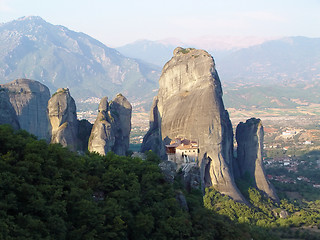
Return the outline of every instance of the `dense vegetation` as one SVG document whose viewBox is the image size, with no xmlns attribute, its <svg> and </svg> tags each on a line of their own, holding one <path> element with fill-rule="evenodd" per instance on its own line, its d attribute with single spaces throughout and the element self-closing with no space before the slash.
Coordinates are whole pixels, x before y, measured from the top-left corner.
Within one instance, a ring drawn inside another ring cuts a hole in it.
<svg viewBox="0 0 320 240">
<path fill-rule="evenodd" d="M 56 144 L 49 145 L 44 141 L 39 141 L 25 131 L 14 132 L 9 126 L 0 126 L 0 239 L 8 240 L 15 239 L 123 239 L 250 239 L 253 235 L 255 239 L 273 239 L 252 231 L 247 225 L 236 224 L 226 217 L 221 216 L 203 207 L 202 194 L 196 191 L 186 195 L 188 209 L 181 207 L 176 197 L 181 191 L 178 184 L 169 184 L 165 182 L 164 178 L 157 165 L 158 158 L 150 152 L 145 161 L 137 158 L 121 157 L 109 152 L 105 157 L 90 153 L 79 155 L 68 150 Z"/>
<path fill-rule="evenodd" d="M 157 165 L 159 159 L 152 152 L 148 153 L 145 161 L 138 158 L 120 157 L 110 152 L 105 156 L 89 153 L 78 155 L 56 144 L 49 145 L 24 131 L 14 132 L 10 126 L 0 125 L 0 239 L 139 239 L 277 239 L 274 233 L 286 237 L 301 237 L 305 239 L 317 239 L 314 235 L 302 230 L 290 231 L 291 227 L 312 226 L 320 226 L 320 201 L 297 203 L 291 203 L 285 200 L 278 204 L 264 198 L 259 191 L 248 187 L 246 196 L 250 201 L 251 207 L 235 202 L 211 188 L 207 189 L 203 202 L 202 193 L 194 190 L 189 193 L 183 190 L 182 184 L 178 178 L 174 184 L 167 183 Z M 187 207 L 177 200 L 179 195 L 186 196 Z M 279 218 L 284 213 L 289 215 L 285 218 Z"/>
<path fill-rule="evenodd" d="M 311 227 L 316 226 L 320 229 L 320 200 L 313 202 L 304 202 L 304 204 L 290 203 L 287 199 L 282 199 L 280 203 L 275 203 L 270 199 L 263 196 L 257 189 L 249 187 L 245 194 L 249 200 L 250 207 L 244 204 L 238 203 L 232 200 L 228 197 L 221 194 L 213 188 L 208 188 L 204 197 L 204 203 L 205 207 L 228 217 L 233 221 L 249 225 L 253 233 L 257 227 L 262 227 L 274 233 L 278 233 L 278 236 L 289 238 L 290 237 L 301 237 L 304 239 L 319 239 L 316 233 L 311 233 L 308 231 L 303 231 L 297 230 L 297 228 L 304 227 Z M 264 234 L 259 230 L 258 230 L 259 234 Z"/>
</svg>

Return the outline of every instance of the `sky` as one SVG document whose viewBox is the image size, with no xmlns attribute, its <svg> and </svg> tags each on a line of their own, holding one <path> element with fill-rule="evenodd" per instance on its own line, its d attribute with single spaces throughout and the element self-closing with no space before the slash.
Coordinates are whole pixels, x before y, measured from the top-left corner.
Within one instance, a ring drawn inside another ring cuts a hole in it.
<svg viewBox="0 0 320 240">
<path fill-rule="evenodd" d="M 156 40 L 169 39 L 178 39 L 183 42 L 203 40 L 221 36 L 236 37 L 249 37 L 268 38 L 284 36 L 295 36 L 320 37 L 320 0 L 0 0 L 0 22 L 5 23 L 24 16 L 38 16 L 55 25 L 62 25 L 72 30 L 85 33 L 112 47 L 116 47 L 142 39 Z"/>
</svg>

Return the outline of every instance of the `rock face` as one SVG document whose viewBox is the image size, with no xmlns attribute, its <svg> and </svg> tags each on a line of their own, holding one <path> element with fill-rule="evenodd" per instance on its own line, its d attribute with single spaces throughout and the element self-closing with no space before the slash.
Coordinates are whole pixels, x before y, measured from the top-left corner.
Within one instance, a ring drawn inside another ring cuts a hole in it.
<svg viewBox="0 0 320 240">
<path fill-rule="evenodd" d="M 142 145 L 141 146 L 141 152 L 144 152 L 143 153 L 148 150 L 151 150 L 159 155 L 163 155 L 160 157 L 165 157 L 164 154 L 164 147 L 161 141 L 162 141 L 161 134 L 161 122 L 159 118 L 158 103 L 158 96 L 154 97 L 149 118 L 149 129 L 145 136 L 144 136 Z"/>
<path fill-rule="evenodd" d="M 112 126 L 115 137 L 115 142 L 112 151 L 118 155 L 126 155 L 126 152 L 129 148 L 129 140 L 131 129 L 131 123 L 132 107 L 128 100 L 121 94 L 117 94 L 117 95 L 114 99 L 110 104 L 110 110 L 111 116 L 114 120 Z"/>
<path fill-rule="evenodd" d="M 10 100 L 6 89 L 0 87 L 0 124 L 9 124 L 16 130 L 20 129 L 20 125 L 15 111 L 10 102 Z"/>
<path fill-rule="evenodd" d="M 158 164 L 160 165 L 158 165 L 162 172 L 164 176 L 166 181 L 170 183 L 173 183 L 176 175 L 177 174 L 176 170 L 177 168 L 177 164 L 171 161 L 163 161 Z"/>
<path fill-rule="evenodd" d="M 122 94 L 118 94 L 113 101 L 109 104 L 107 97 L 102 98 L 99 105 L 98 114 L 97 118 L 93 126 L 89 140 L 88 150 L 92 152 L 97 152 L 102 155 L 105 155 L 108 151 L 112 151 L 119 155 L 125 155 L 129 147 L 129 138 L 131 130 L 131 120 L 132 106 L 128 101 Z"/>
<path fill-rule="evenodd" d="M 173 57 L 164 67 L 159 82 L 160 85 L 158 95 L 154 100 L 151 111 L 150 128 L 143 141 L 142 150 L 155 149 L 163 158 L 165 155 L 164 148 L 164 144 L 168 144 L 173 138 L 180 137 L 199 142 L 200 157 L 201 179 L 203 187 L 212 185 L 220 192 L 229 196 L 238 201 L 246 202 L 236 186 L 231 169 L 233 158 L 233 135 L 232 126 L 228 114 L 223 105 L 221 84 L 217 73 L 215 69 L 215 64 L 213 58 L 206 52 L 202 50 L 191 49 L 175 48 Z"/>
<path fill-rule="evenodd" d="M 262 159 L 263 143 L 264 133 L 262 123 L 260 119 L 251 118 L 244 123 L 242 122 L 238 124 L 236 131 L 236 138 L 238 146 L 237 151 L 237 161 L 234 162 L 235 177 L 238 178 L 250 177 L 250 178 L 254 183 L 257 188 L 265 193 L 269 197 L 277 201 L 279 200 L 275 191 L 275 190 L 269 181 L 267 180 L 263 166 Z"/>
<path fill-rule="evenodd" d="M 78 124 L 76 111 L 76 107 L 74 99 L 70 96 L 69 89 L 65 88 L 60 88 L 51 98 L 48 103 L 48 113 L 51 125 L 52 136 L 51 139 L 51 143 L 59 143 L 63 146 L 68 148 L 73 151 L 76 151 L 78 147 L 78 140 L 77 136 L 78 132 Z"/>
<path fill-rule="evenodd" d="M 19 123 L 21 128 L 24 129 L 42 139 L 50 140 L 49 123 L 47 112 L 47 105 L 50 98 L 50 93 L 48 88 L 44 85 L 36 81 L 27 79 L 18 79 L 8 83 L 0 86 L 7 89 L 9 98 L 18 118 Z"/>
<path fill-rule="evenodd" d="M 91 152 L 96 152 L 102 155 L 105 155 L 109 150 L 110 152 L 115 142 L 115 138 L 114 133 L 112 127 L 112 123 L 109 114 L 109 106 L 108 99 L 109 98 L 106 97 L 102 98 L 99 105 L 97 118 L 93 126 L 89 140 L 88 149 Z"/>
</svg>

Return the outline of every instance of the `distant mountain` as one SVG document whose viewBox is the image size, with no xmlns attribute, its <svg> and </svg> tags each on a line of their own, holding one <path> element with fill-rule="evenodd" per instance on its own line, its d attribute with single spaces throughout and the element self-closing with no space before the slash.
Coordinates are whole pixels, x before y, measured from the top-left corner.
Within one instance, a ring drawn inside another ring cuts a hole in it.
<svg viewBox="0 0 320 240">
<path fill-rule="evenodd" d="M 169 61 L 173 54 L 173 50 L 178 46 L 168 43 L 163 43 L 159 41 L 141 40 L 137 41 L 118 48 L 116 48 L 119 52 L 128 57 L 140 59 L 158 66 L 163 67 L 165 63 Z"/>
<path fill-rule="evenodd" d="M 190 47 L 203 49 L 210 53 L 216 58 L 224 57 L 226 55 L 231 52 L 241 49 L 260 44 L 267 41 L 269 38 L 247 37 L 216 36 L 209 35 L 187 41 L 189 42 L 184 42 L 177 39 L 167 39 L 155 41 L 145 40 L 139 40 L 117 48 L 116 49 L 120 52 L 126 56 L 134 58 L 143 60 L 154 64 L 163 67 L 165 63 L 171 59 L 173 51 L 178 46 L 187 48 Z"/>
<path fill-rule="evenodd" d="M 320 38 L 294 37 L 289 37 L 280 39 L 267 41 L 257 45 L 239 49 L 225 46 L 218 43 L 223 39 L 205 39 L 197 44 L 202 44 L 206 43 L 207 51 L 213 55 L 221 81 L 223 85 L 224 95 L 224 99 L 226 107 L 241 108 L 291 108 L 312 103 L 320 103 Z M 135 58 L 140 58 L 146 61 L 154 61 L 153 64 L 163 64 L 172 57 L 172 53 L 173 45 L 164 44 L 159 41 L 155 42 L 145 40 L 133 43 L 118 49 L 126 49 L 127 52 L 123 52 Z M 256 42 L 248 42 L 249 45 Z"/>
<path fill-rule="evenodd" d="M 144 99 L 153 94 L 153 90 L 157 88 L 161 68 L 130 58 L 124 56 L 114 49 L 108 47 L 100 42 L 85 34 L 72 31 L 62 26 L 56 26 L 49 23 L 38 17 L 25 17 L 17 20 L 6 23 L 0 25 L 0 83 L 6 83 L 18 78 L 27 78 L 37 80 L 48 86 L 52 94 L 57 88 L 66 87 L 70 88 L 71 94 L 75 99 L 106 96 L 112 97 L 117 93 L 121 92 L 131 100 L 138 99 Z"/>
<path fill-rule="evenodd" d="M 294 37 L 289 37 L 281 39 L 269 41 L 261 44 L 229 53 L 219 59 L 217 63 L 220 76 L 226 82 L 232 82 L 244 84 L 253 83 L 265 85 L 272 84 L 287 84 L 309 82 L 316 80 L 320 80 L 320 38 Z"/>
<path fill-rule="evenodd" d="M 158 88 L 158 81 L 163 65 L 173 57 L 173 49 L 179 45 L 186 47 L 197 47 L 205 43 L 205 49 L 216 59 L 216 66 L 223 85 L 225 103 L 227 107 L 248 107 L 252 106 L 271 107 L 289 107 L 299 106 L 301 102 L 317 102 L 320 76 L 320 38 L 291 37 L 269 41 L 253 46 L 258 41 L 254 39 L 246 40 L 229 48 L 220 44 L 223 39 L 217 39 L 205 38 L 200 41 L 189 44 L 182 43 L 176 40 L 172 41 L 153 41 L 143 40 L 115 49 L 109 48 L 100 42 L 85 34 L 72 31 L 62 26 L 55 26 L 38 17 L 25 17 L 17 20 L 0 25 L 0 83 L 6 83 L 19 78 L 27 78 L 37 80 L 47 85 L 52 93 L 62 87 L 68 87 L 73 97 L 77 100 L 93 97 L 109 96 L 111 98 L 120 92 L 132 102 L 149 103 L 150 106 L 153 98 Z M 239 49 L 244 44 L 252 46 Z"/>
<path fill-rule="evenodd" d="M 267 108 L 293 108 L 314 103 L 320 104 L 320 38 L 292 37 L 285 38 L 266 42 L 260 45 L 255 46 L 228 53 L 217 61 L 217 67 L 220 77 L 224 84 L 224 96 L 226 107 L 241 108 L 249 108 L 253 107 L 262 109 Z"/>
</svg>

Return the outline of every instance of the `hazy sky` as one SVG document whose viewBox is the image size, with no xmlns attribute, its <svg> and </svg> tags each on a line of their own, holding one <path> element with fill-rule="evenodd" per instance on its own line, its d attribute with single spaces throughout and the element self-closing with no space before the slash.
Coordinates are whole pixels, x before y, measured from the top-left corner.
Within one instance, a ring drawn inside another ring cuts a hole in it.
<svg viewBox="0 0 320 240">
<path fill-rule="evenodd" d="M 159 40 L 169 38 L 176 38 L 184 41 L 205 36 L 252 36 L 263 37 L 286 36 L 297 36 L 320 37 L 320 0 L 0 0 L 0 22 L 7 22 L 23 16 L 36 15 L 55 25 L 63 25 L 74 31 L 84 32 L 110 46 L 118 46 L 141 39 Z"/>
</svg>

